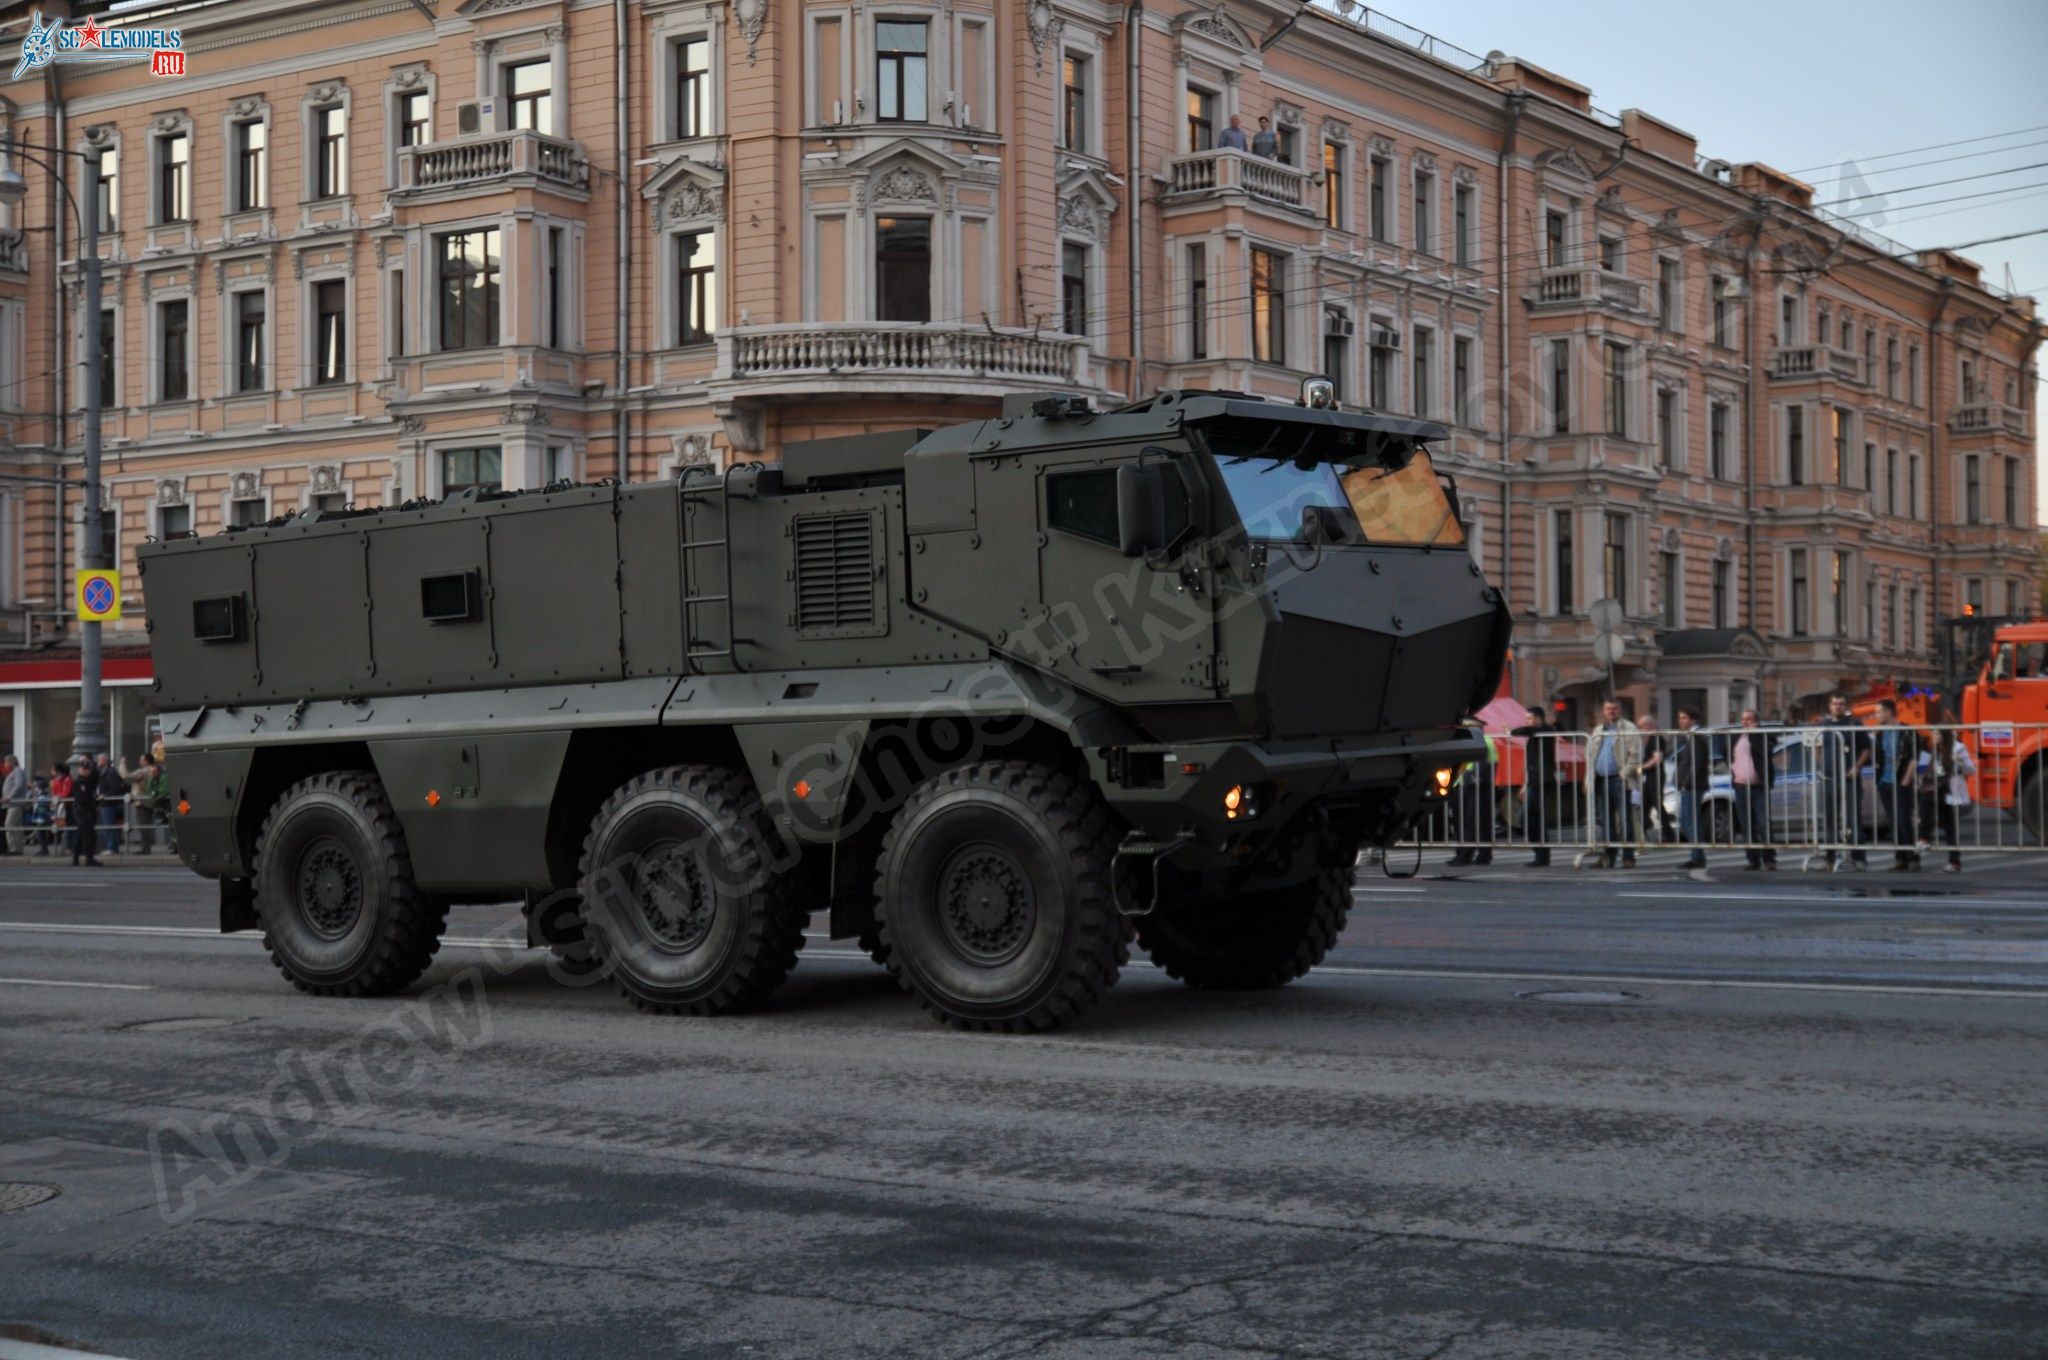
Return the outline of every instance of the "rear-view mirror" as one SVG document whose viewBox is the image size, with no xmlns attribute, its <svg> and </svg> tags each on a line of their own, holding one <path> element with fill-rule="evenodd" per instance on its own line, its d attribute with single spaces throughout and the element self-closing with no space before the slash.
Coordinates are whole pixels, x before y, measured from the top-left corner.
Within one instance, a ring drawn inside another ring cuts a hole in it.
<svg viewBox="0 0 2048 1360">
<path fill-rule="evenodd" d="M 1116 477 L 1117 520 L 1120 551 L 1127 557 L 1140 557 L 1165 546 L 1165 465 L 1161 463 L 1119 465 Z"/>
</svg>

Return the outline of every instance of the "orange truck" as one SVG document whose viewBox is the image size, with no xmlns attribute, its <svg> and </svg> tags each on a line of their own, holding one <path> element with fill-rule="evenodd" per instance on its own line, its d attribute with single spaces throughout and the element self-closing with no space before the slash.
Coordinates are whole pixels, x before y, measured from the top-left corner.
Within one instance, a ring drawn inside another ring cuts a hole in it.
<svg viewBox="0 0 2048 1360">
<path fill-rule="evenodd" d="M 1980 805 L 2014 811 L 2036 841 L 2048 841 L 2048 620 L 1978 616 L 1944 620 L 1939 649 L 1944 682 L 1940 691 L 1881 685 L 1854 700 L 1854 711 L 1867 722 L 1873 719 L 1878 700 L 1892 699 L 1904 724 L 1922 726 L 1941 723 L 1944 706 L 1965 728 L 1963 738 L 1977 766 L 1971 793 Z"/>
</svg>

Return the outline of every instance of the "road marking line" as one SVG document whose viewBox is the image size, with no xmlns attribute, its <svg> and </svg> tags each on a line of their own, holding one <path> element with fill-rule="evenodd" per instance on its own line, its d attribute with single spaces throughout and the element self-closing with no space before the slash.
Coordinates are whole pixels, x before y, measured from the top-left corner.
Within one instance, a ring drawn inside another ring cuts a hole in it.
<svg viewBox="0 0 2048 1360">
<path fill-rule="evenodd" d="M 1729 901 L 1822 904 L 1838 903 L 1908 905 L 2039 907 L 2048 907 L 2048 902 L 2038 898 L 1949 896 L 1936 892 L 1895 895 L 1880 890 L 1861 895 L 1847 895 L 1817 886 L 1813 891 L 1801 894 L 1781 894 L 1718 892 L 1622 892 L 1615 895 L 1619 899 L 1669 901 Z"/>
<path fill-rule="evenodd" d="M 30 986 L 83 988 L 113 990 L 154 990 L 153 986 L 137 984 L 19 978 L 0 978 L 0 984 Z"/>
</svg>

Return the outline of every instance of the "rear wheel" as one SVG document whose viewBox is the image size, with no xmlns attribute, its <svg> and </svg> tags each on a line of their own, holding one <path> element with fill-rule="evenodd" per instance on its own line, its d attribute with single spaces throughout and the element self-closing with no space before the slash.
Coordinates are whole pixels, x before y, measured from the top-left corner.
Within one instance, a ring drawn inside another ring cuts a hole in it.
<svg viewBox="0 0 2048 1360">
<path fill-rule="evenodd" d="M 1116 840 L 1111 815 L 1094 791 L 1050 769 L 1022 762 L 987 762 L 938 775 L 912 792 L 884 838 L 878 876 L 876 952 L 895 976 L 939 1020 L 963 1029 L 1038 1031 L 1066 1022 L 1100 999 L 1128 958 L 1129 925 L 1116 908 L 1111 876 Z"/>
<path fill-rule="evenodd" d="M 445 905 L 417 892 L 403 832 L 377 777 L 359 771 L 335 771 L 313 776 L 292 786 L 277 800 L 258 835 L 252 881 L 266 949 L 281 972 L 300 989 L 318 995 L 369 996 L 393 993 L 418 980 L 436 952 L 446 913 Z"/>
<path fill-rule="evenodd" d="M 2037 768 L 2025 776 L 2018 785 L 2018 815 L 2023 827 L 2036 843 L 2048 844 L 2048 774 Z"/>
<path fill-rule="evenodd" d="M 1261 893 L 1163 901 L 1153 912 L 1138 920 L 1138 943 L 1169 976 L 1203 990 L 1257 990 L 1282 986 L 1302 976 L 1323 960 L 1347 922 L 1356 870 L 1349 855 L 1340 863 L 1327 864 L 1306 882 Z"/>
<path fill-rule="evenodd" d="M 638 1007 L 660 1013 L 716 1014 L 760 1001 L 782 983 L 796 962 L 808 916 L 790 873 L 775 866 L 776 842 L 749 781 L 729 771 L 699 764 L 649 772 L 623 785 L 599 809 L 586 840 L 581 866 L 582 926 L 595 966 L 609 967 L 623 994 Z"/>
</svg>

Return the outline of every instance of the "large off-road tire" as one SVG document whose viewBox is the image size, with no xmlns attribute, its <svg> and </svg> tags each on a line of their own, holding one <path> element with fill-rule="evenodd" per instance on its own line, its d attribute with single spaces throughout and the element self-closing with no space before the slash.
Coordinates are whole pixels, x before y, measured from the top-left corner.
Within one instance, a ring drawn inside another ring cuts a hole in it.
<svg viewBox="0 0 2048 1360">
<path fill-rule="evenodd" d="M 583 929 L 597 965 L 608 969 L 624 996 L 642 1009 L 660 1013 L 717 1014 L 760 1002 L 782 983 L 796 963 L 808 914 L 791 874 L 776 865 L 777 843 L 749 780 L 715 766 L 691 765 L 652 771 L 627 782 L 601 805 L 585 841 L 580 871 Z"/>
<path fill-rule="evenodd" d="M 1302 976 L 1322 961 L 1344 928 L 1351 905 L 1355 867 L 1348 855 L 1342 864 L 1324 865 L 1310 880 L 1282 889 L 1229 897 L 1175 899 L 1163 893 L 1160 905 L 1137 922 L 1138 943 L 1169 976 L 1201 990 L 1254 990 L 1280 987 Z"/>
<path fill-rule="evenodd" d="M 266 949 L 280 972 L 300 989 L 320 996 L 374 996 L 395 992 L 418 980 L 437 950 L 446 915 L 446 905 L 417 891 L 403 831 L 377 777 L 361 771 L 335 771 L 312 776 L 286 789 L 267 816 L 257 838 L 252 881 Z"/>
<path fill-rule="evenodd" d="M 1112 816 L 1093 789 L 1034 763 L 985 762 L 935 776 L 916 789 L 895 816 L 883 841 L 877 879 L 878 950 L 894 977 L 938 1020 L 966 1030 L 1041 1031 L 1071 1020 L 1113 986 L 1129 954 L 1130 927 L 1115 903 L 1112 870 L 1117 838 Z"/>
<path fill-rule="evenodd" d="M 2018 782 L 2016 814 L 2023 828 L 2037 844 L 2048 845 L 2048 773 L 2037 767 Z"/>
<path fill-rule="evenodd" d="M 887 967 L 891 951 L 888 945 L 883 941 L 879 925 L 871 925 L 860 932 L 857 937 L 857 946 L 866 953 L 879 965 Z"/>
</svg>

